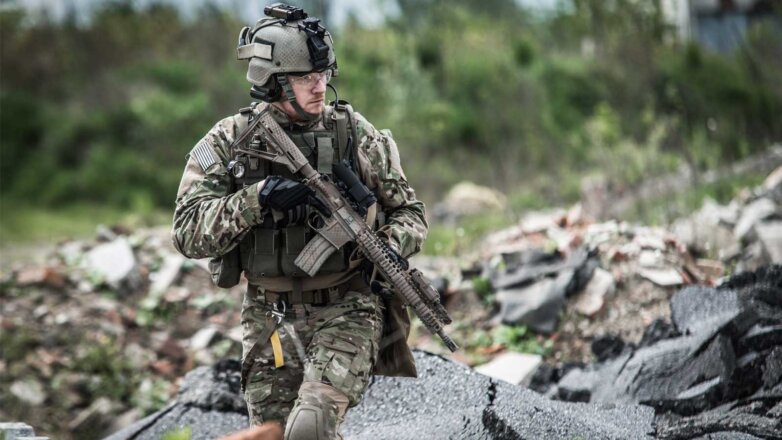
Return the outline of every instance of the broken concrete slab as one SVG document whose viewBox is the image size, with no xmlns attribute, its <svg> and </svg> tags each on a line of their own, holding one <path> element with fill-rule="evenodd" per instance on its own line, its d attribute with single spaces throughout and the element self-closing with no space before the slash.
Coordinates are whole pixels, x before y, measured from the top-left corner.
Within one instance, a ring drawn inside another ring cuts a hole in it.
<svg viewBox="0 0 782 440">
<path fill-rule="evenodd" d="M 690 286 L 679 291 L 670 299 L 671 319 L 680 333 L 697 333 L 713 331 L 735 318 L 741 313 L 742 309 L 737 293 L 730 289 L 716 289 L 700 286 Z"/>
<path fill-rule="evenodd" d="M 551 401 L 536 393 L 501 381 L 495 381 L 464 366 L 434 355 L 416 350 L 414 354 L 419 372 L 419 378 L 376 377 L 370 385 L 361 403 L 349 411 L 342 427 L 342 434 L 346 440 L 373 439 L 426 439 L 473 438 L 477 439 L 522 438 L 531 440 L 557 438 L 645 439 L 652 430 L 653 410 L 644 406 L 586 405 Z M 158 440 L 166 431 L 190 425 L 193 440 L 211 439 L 246 428 L 249 421 L 238 389 L 239 361 L 234 361 L 219 367 L 198 369 L 186 376 L 179 399 L 164 409 L 107 438 L 106 440 Z"/>
<path fill-rule="evenodd" d="M 101 397 L 96 400 L 87 408 L 81 411 L 69 424 L 70 430 L 79 438 L 99 438 L 107 434 L 107 431 L 111 424 L 116 406 L 112 401 L 105 397 Z"/>
<path fill-rule="evenodd" d="M 180 402 L 206 409 L 221 411 L 231 411 L 246 414 L 246 405 L 240 392 L 241 380 L 239 372 L 241 365 L 238 360 L 226 359 L 218 362 L 211 368 L 199 368 L 188 373 L 183 380 L 178 399 Z"/>
<path fill-rule="evenodd" d="M 766 439 L 778 440 L 782 439 L 782 419 L 767 417 L 761 408 L 747 409 L 740 408 L 727 411 L 723 408 L 712 410 L 697 415 L 673 420 L 658 420 L 656 427 L 656 437 L 663 440 L 683 440 L 705 435 L 714 432 L 724 432 L 735 431 Z"/>
<path fill-rule="evenodd" d="M 741 346 L 748 350 L 752 350 L 761 351 L 782 345 L 782 325 L 770 325 L 754 324 L 741 338 L 738 342 Z"/>
<path fill-rule="evenodd" d="M 134 276 L 137 269 L 137 262 L 131 246 L 126 237 L 120 237 L 113 241 L 96 246 L 85 255 L 84 262 L 87 270 L 99 276 L 101 280 L 113 288 L 118 289 L 125 283 L 135 284 L 138 280 Z"/>
<path fill-rule="evenodd" d="M 775 203 L 771 200 L 766 198 L 760 198 L 750 203 L 743 208 L 739 219 L 734 229 L 734 234 L 738 240 L 743 240 L 748 237 L 748 235 L 753 229 L 757 223 L 775 214 L 777 210 Z"/>
<path fill-rule="evenodd" d="M 763 381 L 764 388 L 771 389 L 782 383 L 782 346 L 776 346 L 765 359 L 765 364 L 763 367 L 762 381 Z"/>
<path fill-rule="evenodd" d="M 567 287 L 574 275 L 573 270 L 560 272 L 556 278 L 544 278 L 538 282 L 525 287 L 497 291 L 495 299 L 500 305 L 500 312 L 498 317 L 501 322 L 508 325 L 526 325 L 538 332 L 549 333 L 555 330 L 559 317 L 560 312 L 564 306 Z"/>
<path fill-rule="evenodd" d="M 653 412 L 651 408 L 637 405 L 591 405 L 576 403 L 549 401 L 539 395 L 528 390 L 501 384 L 497 384 L 494 398 L 484 411 L 483 418 L 484 424 L 493 434 L 486 437 L 492 439 L 569 439 L 573 438 L 594 439 L 643 439 L 652 438 L 644 427 L 652 418 Z"/>
<path fill-rule="evenodd" d="M 194 335 L 190 338 L 189 343 L 189 349 L 196 351 L 206 349 L 216 338 L 219 334 L 219 329 L 214 326 L 209 326 L 200 330 Z"/>
<path fill-rule="evenodd" d="M 755 230 L 758 239 L 769 260 L 765 264 L 782 263 L 782 221 L 773 221 L 771 222 L 766 222 L 755 225 Z"/>
<path fill-rule="evenodd" d="M 620 337 L 611 335 L 603 335 L 592 340 L 590 349 L 599 362 L 612 358 L 622 353 L 622 352 L 626 346 L 625 342 Z"/>
<path fill-rule="evenodd" d="M 661 340 L 681 336 L 681 334 L 672 323 L 666 321 L 661 319 L 656 319 L 648 326 L 646 328 L 638 345 L 638 347 L 644 347 L 649 346 Z"/>
<path fill-rule="evenodd" d="M 37 406 L 43 404 L 47 398 L 42 384 L 38 380 L 32 379 L 18 380 L 12 383 L 9 391 L 18 399 L 26 404 L 33 406 Z"/>
<path fill-rule="evenodd" d="M 527 386 L 540 365 L 543 363 L 542 356 L 533 354 L 510 352 L 506 352 L 496 357 L 489 362 L 475 367 L 475 371 L 484 375 L 516 385 Z"/>
<path fill-rule="evenodd" d="M 44 266 L 42 267 L 34 267 L 21 270 L 15 277 L 16 284 L 20 286 L 30 286 L 34 285 L 49 286 L 56 289 L 61 289 L 65 287 L 67 282 L 65 276 L 61 273 L 61 269 L 49 266 Z"/>
<path fill-rule="evenodd" d="M 599 267 L 594 270 L 590 280 L 581 292 L 574 298 L 575 302 L 574 306 L 580 314 L 590 317 L 596 315 L 604 306 L 606 298 L 614 294 L 616 287 L 614 276 L 609 272 Z"/>
<path fill-rule="evenodd" d="M 639 275 L 660 286 L 665 287 L 677 286 L 684 283 L 684 279 L 677 269 L 671 268 L 662 268 L 640 267 L 636 270 Z"/>
<path fill-rule="evenodd" d="M 17 440 L 22 437 L 28 437 L 34 435 L 34 431 L 32 427 L 24 423 L 18 422 L 12 423 L 4 422 L 0 424 L 0 434 L 2 434 L 2 440 Z"/>
<path fill-rule="evenodd" d="M 562 258 L 559 254 L 545 253 L 537 251 L 503 255 L 503 260 L 508 269 L 501 271 L 489 271 L 492 285 L 495 289 L 503 289 L 513 287 L 522 286 L 546 276 L 554 276 L 566 270 L 575 270 L 587 263 L 588 253 L 584 250 L 577 250 L 567 258 Z"/>
<path fill-rule="evenodd" d="M 778 336 L 782 314 L 782 266 L 773 266 L 731 278 L 719 288 L 689 287 L 678 292 L 671 301 L 672 318 L 684 335 L 670 338 L 672 327 L 660 321 L 646 329 L 650 337 L 640 348 L 610 360 L 568 372 L 556 385 L 556 397 L 577 401 L 602 402 L 636 402 L 653 406 L 658 413 L 656 424 L 658 438 L 687 439 L 714 433 L 740 432 L 753 437 L 782 438 L 782 348 Z M 656 339 L 656 332 L 666 339 Z"/>
<path fill-rule="evenodd" d="M 150 275 L 152 282 L 149 290 L 150 294 L 157 295 L 164 293 L 175 281 L 179 275 L 185 259 L 181 254 L 167 254 L 164 258 L 160 269 L 156 272 Z"/>
</svg>

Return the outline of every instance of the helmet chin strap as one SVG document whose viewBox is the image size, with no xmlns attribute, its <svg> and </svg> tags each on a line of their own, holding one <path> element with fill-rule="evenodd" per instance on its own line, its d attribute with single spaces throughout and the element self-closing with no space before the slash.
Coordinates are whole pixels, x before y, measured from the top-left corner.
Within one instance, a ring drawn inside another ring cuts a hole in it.
<svg viewBox="0 0 782 440">
<path fill-rule="evenodd" d="M 281 73 L 276 75 L 276 79 L 283 89 L 285 98 L 292 106 L 300 118 L 308 122 L 316 119 L 320 116 L 319 112 L 314 114 L 306 112 L 299 104 L 296 99 L 294 91 L 292 86 L 288 80 L 286 74 Z"/>
</svg>

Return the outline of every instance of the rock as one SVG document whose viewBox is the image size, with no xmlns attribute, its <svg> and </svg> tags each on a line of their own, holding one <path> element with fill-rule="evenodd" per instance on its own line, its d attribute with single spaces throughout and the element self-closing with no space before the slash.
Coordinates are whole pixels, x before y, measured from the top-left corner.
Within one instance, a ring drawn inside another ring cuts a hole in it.
<svg viewBox="0 0 782 440">
<path fill-rule="evenodd" d="M 234 327 L 229 330 L 228 331 L 226 335 L 229 339 L 235 342 L 241 343 L 243 338 L 243 329 L 240 324 L 239 326 Z"/>
<path fill-rule="evenodd" d="M 125 284 L 134 285 L 139 281 L 135 279 L 134 274 L 137 270 L 136 260 L 130 245 L 125 237 L 121 237 L 113 241 L 96 246 L 85 255 L 85 263 L 88 270 L 99 275 L 107 284 L 113 288 L 118 289 Z"/>
<path fill-rule="evenodd" d="M 766 192 L 772 192 L 776 190 L 782 190 L 782 166 L 779 166 L 767 176 L 762 186 Z"/>
<path fill-rule="evenodd" d="M 573 263 L 563 258 L 557 253 L 549 253 L 534 249 L 517 252 L 502 254 L 502 262 L 505 267 L 502 271 L 496 271 L 489 270 L 493 288 L 500 289 L 511 287 L 522 286 L 545 276 L 555 275 L 565 269 L 572 267 Z"/>
<path fill-rule="evenodd" d="M 103 224 L 99 224 L 96 228 L 96 238 L 100 241 L 108 242 L 116 240 L 118 236 L 111 228 Z"/>
<path fill-rule="evenodd" d="M 111 433 L 119 431 L 128 427 L 141 418 L 143 414 L 140 409 L 134 408 L 129 410 L 128 410 L 113 419 L 107 431 L 107 432 Z"/>
<path fill-rule="evenodd" d="M 649 249 L 660 252 L 664 251 L 667 247 L 663 236 L 649 233 L 645 234 L 641 234 L 637 235 L 633 238 L 633 242 L 638 245 L 642 249 Z"/>
<path fill-rule="evenodd" d="M 508 352 L 496 357 L 489 362 L 485 364 L 475 367 L 475 371 L 484 375 L 516 385 L 527 386 L 540 365 L 542 364 L 542 356 L 538 355 L 522 353 Z"/>
<path fill-rule="evenodd" d="M 760 351 L 770 349 L 776 346 L 782 345 L 782 325 L 770 325 L 754 324 L 741 338 L 737 343 L 745 350 L 749 350 Z"/>
<path fill-rule="evenodd" d="M 637 260 L 639 266 L 646 268 L 659 268 L 664 264 L 663 255 L 660 251 L 648 250 L 642 250 L 639 254 Z"/>
<path fill-rule="evenodd" d="M 684 280 L 680 273 L 675 269 L 671 268 L 657 269 L 659 268 L 638 268 L 637 273 L 641 276 L 658 285 L 664 287 L 676 286 L 684 283 Z"/>
<path fill-rule="evenodd" d="M 755 229 L 758 239 L 767 257 L 766 265 L 767 264 L 777 263 L 776 264 L 782 263 L 782 221 L 775 221 L 756 224 Z"/>
<path fill-rule="evenodd" d="M 202 350 L 207 348 L 218 335 L 220 330 L 213 326 L 209 326 L 200 330 L 190 339 L 189 344 L 190 349 L 196 351 Z"/>
<path fill-rule="evenodd" d="M 640 347 L 646 347 L 652 345 L 661 340 L 681 336 L 681 334 L 672 323 L 660 319 L 656 319 L 646 328 L 638 345 Z"/>
<path fill-rule="evenodd" d="M 184 264 L 185 258 L 180 254 L 167 254 L 164 259 L 161 268 L 151 276 L 152 280 L 152 284 L 149 290 L 150 294 L 155 295 L 159 295 L 166 291 L 174 282 L 179 275 L 183 262 Z"/>
<path fill-rule="evenodd" d="M 538 332 L 551 333 L 556 327 L 560 312 L 564 306 L 567 287 L 574 275 L 572 271 L 563 271 L 555 278 L 545 278 L 538 282 L 526 287 L 502 290 L 498 291 L 495 297 L 501 306 L 499 316 L 502 323 L 510 325 L 516 325 L 523 324 Z"/>
<path fill-rule="evenodd" d="M 32 427 L 24 423 L 17 422 L 11 423 L 4 422 L 0 424 L 0 434 L 2 434 L 2 440 L 17 440 L 23 437 L 28 437 L 34 435 L 34 431 Z"/>
<path fill-rule="evenodd" d="M 771 199 L 761 198 L 745 206 L 737 223 L 734 229 L 734 234 L 738 240 L 744 240 L 757 224 L 762 220 L 776 213 L 776 206 Z"/>
<path fill-rule="evenodd" d="M 520 224 L 522 232 L 528 234 L 546 231 L 551 228 L 558 228 L 565 218 L 566 219 L 567 214 L 564 210 L 558 209 L 548 211 L 532 212 L 525 215 Z"/>
<path fill-rule="evenodd" d="M 10 389 L 11 394 L 12 394 L 21 401 L 31 406 L 38 406 L 43 404 L 46 399 L 45 391 L 41 383 L 33 379 L 28 379 L 24 380 L 19 380 L 12 383 Z"/>
<path fill-rule="evenodd" d="M 537 251 L 503 254 L 504 265 L 509 269 L 501 272 L 490 272 L 493 287 L 499 290 L 494 298 L 500 305 L 499 321 L 508 324 L 524 324 L 540 332 L 552 332 L 556 326 L 560 312 L 564 305 L 566 296 L 580 289 L 592 275 L 592 271 L 597 263 L 588 257 L 586 250 L 577 250 L 564 260 L 556 254 L 548 254 Z"/>
<path fill-rule="evenodd" d="M 113 418 L 112 414 L 115 408 L 115 404 L 104 396 L 94 401 L 90 406 L 79 413 L 68 425 L 69 430 L 73 432 L 77 438 L 99 438 L 106 434 L 106 431 L 109 427 Z"/>
<path fill-rule="evenodd" d="M 596 386 L 600 376 L 595 370 L 590 371 L 581 369 L 572 369 L 562 377 L 557 386 L 557 398 L 569 402 L 590 402 L 593 390 Z"/>
<path fill-rule="evenodd" d="M 152 347 L 159 355 L 170 359 L 175 362 L 183 361 L 187 356 L 187 354 L 179 341 L 166 332 L 160 332 L 152 335 Z"/>
<path fill-rule="evenodd" d="M 663 440 L 680 440 L 689 439 L 715 432 L 739 432 L 766 439 L 782 439 L 782 421 L 760 414 L 751 414 L 752 408 L 749 413 L 740 408 L 727 411 L 725 407 L 705 412 L 700 414 L 675 420 L 657 421 L 656 426 L 656 437 Z"/>
<path fill-rule="evenodd" d="M 585 405 L 551 401 L 536 393 L 501 381 L 495 381 L 468 368 L 437 356 L 415 350 L 414 355 L 418 366 L 419 378 L 376 377 L 371 383 L 361 403 L 349 411 L 341 428 L 345 440 L 372 439 L 417 439 L 478 438 L 482 439 L 521 438 L 532 440 L 558 438 L 646 439 L 652 430 L 653 411 L 647 407 L 632 405 Z M 192 440 L 211 439 L 246 428 L 248 424 L 245 407 L 239 391 L 239 361 L 232 361 L 212 368 L 200 368 L 186 375 L 179 398 L 162 410 L 111 436 L 105 440 L 148 440 L 161 438 L 164 432 L 178 426 L 191 426 Z"/>
<path fill-rule="evenodd" d="M 613 275 L 609 272 L 603 269 L 598 267 L 594 271 L 590 280 L 582 292 L 576 296 L 574 306 L 576 310 L 583 315 L 590 317 L 594 316 L 603 308 L 607 296 L 613 295 L 615 291 L 616 286 Z"/>
<path fill-rule="evenodd" d="M 735 202 L 727 206 L 721 206 L 711 199 L 707 199 L 700 210 L 688 218 L 675 220 L 670 231 L 689 248 L 698 252 L 725 259 L 739 252 L 739 248 L 733 230 L 739 214 L 739 207 Z"/>
<path fill-rule="evenodd" d="M 161 376 L 169 377 L 173 377 L 176 371 L 176 367 L 170 360 L 166 359 L 162 359 L 151 362 L 150 367 L 155 373 Z"/>
<path fill-rule="evenodd" d="M 241 364 L 235 360 L 222 360 L 210 368 L 202 367 L 189 372 L 183 380 L 178 399 L 180 402 L 206 409 L 225 411 L 232 411 L 246 414 L 246 405 L 240 393 L 241 379 L 239 372 Z"/>
<path fill-rule="evenodd" d="M 678 331 L 685 334 L 690 333 L 710 333 L 718 330 L 721 326 L 739 316 L 742 309 L 736 292 L 729 289 L 715 289 L 698 286 L 692 286 L 681 290 L 673 296 L 670 303 L 672 320 Z"/>
<path fill-rule="evenodd" d="M 782 339 L 782 266 L 772 266 L 750 273 L 739 274 L 726 281 L 720 288 L 688 287 L 675 294 L 671 301 L 672 321 L 684 335 L 678 337 L 674 326 L 658 320 L 648 327 L 638 349 L 581 369 L 571 370 L 555 385 L 556 396 L 562 399 L 595 403 L 638 403 L 653 406 L 658 414 L 656 419 L 657 437 L 667 439 L 709 438 L 701 437 L 715 432 L 715 438 L 730 438 L 731 433 L 741 433 L 740 438 L 767 438 L 782 439 Z"/>
<path fill-rule="evenodd" d="M 124 349 L 124 353 L 129 365 L 135 370 L 142 370 L 146 368 L 156 359 L 155 353 L 148 349 L 147 349 L 136 343 L 129 343 Z"/>
<path fill-rule="evenodd" d="M 767 357 L 763 369 L 762 379 L 764 388 L 771 389 L 782 382 L 782 346 L 777 345 Z"/>
<path fill-rule="evenodd" d="M 591 350 L 599 362 L 601 362 L 621 354 L 625 347 L 625 342 L 619 336 L 605 335 L 594 339 L 591 344 Z"/>
<path fill-rule="evenodd" d="M 46 267 L 27 268 L 20 271 L 15 278 L 17 284 L 21 287 L 35 285 L 49 286 L 60 290 L 66 286 L 66 279 L 55 267 L 44 266 Z"/>
<path fill-rule="evenodd" d="M 466 215 L 482 214 L 488 211 L 500 211 L 506 208 L 506 197 L 498 191 L 487 187 L 476 185 L 470 182 L 461 182 L 453 187 L 446 195 L 442 202 L 436 203 L 432 210 L 433 217 L 439 220 L 448 220 L 452 221 Z"/>
</svg>

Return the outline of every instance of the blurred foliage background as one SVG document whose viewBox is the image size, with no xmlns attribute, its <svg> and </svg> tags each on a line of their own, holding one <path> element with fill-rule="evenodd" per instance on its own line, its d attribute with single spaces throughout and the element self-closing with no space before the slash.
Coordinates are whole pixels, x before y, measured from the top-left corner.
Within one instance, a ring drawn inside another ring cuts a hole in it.
<svg viewBox="0 0 782 440">
<path fill-rule="evenodd" d="M 469 180 L 505 191 L 514 210 L 572 203 L 578 199 L 582 177 L 598 174 L 619 185 L 634 185 L 646 176 L 659 175 L 687 166 L 697 171 L 716 168 L 764 150 L 782 138 L 782 42 L 778 2 L 770 20 L 753 23 L 739 48 L 719 54 L 676 38 L 675 29 L 664 20 L 660 0 L 571 0 L 544 14 L 529 10 L 510 0 L 397 0 L 398 13 L 371 27 L 354 18 L 333 29 L 341 75 L 334 82 L 340 94 L 379 128 L 391 128 L 400 146 L 405 170 L 421 198 L 431 204 L 458 181 Z M 187 152 L 215 122 L 249 103 L 246 63 L 235 60 L 236 37 L 244 22 L 230 11 L 205 3 L 188 16 L 170 3 L 101 2 L 85 22 L 74 12 L 61 19 L 31 14 L 9 2 L 0 7 L 0 240 L 6 242 L 34 237 L 39 227 L 71 234 L 82 224 L 117 220 L 131 214 L 138 223 L 168 222 Z M 328 17 L 329 5 L 323 1 L 295 2 Z"/>
</svg>

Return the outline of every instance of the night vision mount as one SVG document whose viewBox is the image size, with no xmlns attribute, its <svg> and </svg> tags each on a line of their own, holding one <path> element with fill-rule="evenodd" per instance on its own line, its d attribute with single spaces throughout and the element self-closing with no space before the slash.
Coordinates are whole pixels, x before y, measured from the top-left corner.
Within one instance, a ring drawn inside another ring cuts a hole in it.
<svg viewBox="0 0 782 440">
<path fill-rule="evenodd" d="M 325 43 L 324 38 L 326 34 L 326 29 L 320 23 L 319 19 L 310 16 L 301 8 L 280 3 L 275 3 L 264 8 L 264 14 L 271 17 L 287 21 L 301 21 L 298 25 L 299 29 L 307 34 L 307 45 L 310 56 L 310 61 L 315 71 L 321 71 L 329 67 L 329 46 Z"/>
<path fill-rule="evenodd" d="M 268 16 L 289 21 L 293 21 L 302 20 L 308 17 L 308 14 L 301 8 L 288 5 L 281 3 L 275 3 L 264 8 L 264 14 Z"/>
</svg>

